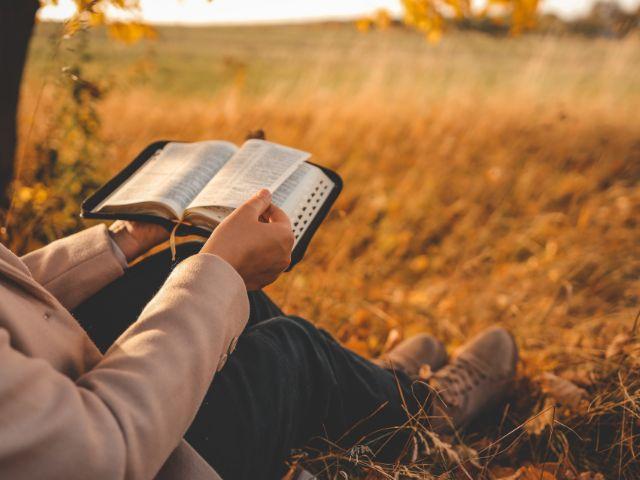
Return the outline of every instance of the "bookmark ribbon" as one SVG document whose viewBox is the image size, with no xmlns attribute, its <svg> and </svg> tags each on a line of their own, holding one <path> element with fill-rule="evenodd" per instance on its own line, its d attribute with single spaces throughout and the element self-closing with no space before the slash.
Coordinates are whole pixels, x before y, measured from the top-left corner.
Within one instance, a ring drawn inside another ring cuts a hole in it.
<svg viewBox="0 0 640 480">
<path fill-rule="evenodd" d="M 184 224 L 185 225 L 190 225 L 186 222 L 185 222 L 183 217 L 180 217 L 174 226 L 171 232 L 169 240 L 170 251 L 171 253 L 171 258 L 173 266 L 175 266 L 177 254 L 176 239 L 177 232 L 180 226 Z"/>
</svg>

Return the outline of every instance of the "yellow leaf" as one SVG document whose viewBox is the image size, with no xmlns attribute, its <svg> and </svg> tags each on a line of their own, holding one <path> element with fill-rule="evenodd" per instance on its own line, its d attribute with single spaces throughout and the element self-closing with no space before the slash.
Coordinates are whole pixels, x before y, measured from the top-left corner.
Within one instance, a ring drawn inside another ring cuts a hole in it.
<svg viewBox="0 0 640 480">
<path fill-rule="evenodd" d="M 548 427 L 552 427 L 555 417 L 555 407 L 553 401 L 548 398 L 544 403 L 543 407 L 540 412 L 530 418 L 524 425 L 524 430 L 532 435 L 539 435 Z"/>
<path fill-rule="evenodd" d="M 392 19 L 390 14 L 388 10 L 384 9 L 380 9 L 375 12 L 374 16 L 374 20 L 377 28 L 381 30 L 385 30 L 390 27 Z"/>
<path fill-rule="evenodd" d="M 356 28 L 359 32 L 364 33 L 368 32 L 371 29 L 372 23 L 371 19 L 367 18 L 362 18 L 360 19 L 359 19 L 355 22 Z"/>
<path fill-rule="evenodd" d="M 547 372 L 542 375 L 538 378 L 543 392 L 555 400 L 557 404 L 568 407 L 574 410 L 581 410 L 587 398 L 587 392 L 570 381 Z"/>
<path fill-rule="evenodd" d="M 103 12 L 99 11 L 94 11 L 89 13 L 88 20 L 89 26 L 93 27 L 98 26 L 104 25 L 106 20 L 106 18 Z"/>
<path fill-rule="evenodd" d="M 401 341 L 402 337 L 401 333 L 398 329 L 393 328 L 389 332 L 382 351 L 388 352 L 393 348 Z"/>
<path fill-rule="evenodd" d="M 442 38 L 442 31 L 440 30 L 430 30 L 427 35 L 427 39 L 429 43 L 436 44 L 440 42 Z"/>
<path fill-rule="evenodd" d="M 143 39 L 153 39 L 157 38 L 157 31 L 152 26 L 139 22 L 116 22 L 108 24 L 109 35 L 113 38 L 128 44 L 135 43 Z"/>
<path fill-rule="evenodd" d="M 413 258 L 410 263 L 409 266 L 411 270 L 417 273 L 421 273 L 427 270 L 429 266 L 429 259 L 427 255 L 420 255 Z"/>
<path fill-rule="evenodd" d="M 26 203 L 30 201 L 32 199 L 33 195 L 33 189 L 29 187 L 24 186 L 19 189 L 17 196 L 18 200 L 22 203 Z"/>
</svg>

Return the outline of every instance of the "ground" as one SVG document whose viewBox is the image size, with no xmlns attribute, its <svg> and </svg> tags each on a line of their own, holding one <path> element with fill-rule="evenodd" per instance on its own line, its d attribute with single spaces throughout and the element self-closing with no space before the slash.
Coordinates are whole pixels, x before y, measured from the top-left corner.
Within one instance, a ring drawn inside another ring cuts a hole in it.
<svg viewBox="0 0 640 480">
<path fill-rule="evenodd" d="M 449 446 L 435 445 L 436 459 L 422 453 L 434 439 L 418 442 L 411 475 L 445 472 L 465 478 L 577 478 L 575 474 L 601 472 L 607 478 L 639 478 L 640 464 L 636 459 L 640 421 L 640 349 L 634 326 L 640 291 L 640 115 L 640 38 L 619 40 L 530 35 L 520 38 L 496 38 L 474 33 L 452 33 L 434 46 L 417 34 L 401 29 L 360 34 L 349 24 L 316 25 L 185 29 L 161 27 L 157 41 L 130 46 L 109 42 L 101 32 L 92 33 L 87 51 L 60 39 L 56 26 L 40 25 L 31 53 L 23 95 L 21 157 L 27 187 L 40 144 L 56 129 L 46 122 L 60 112 L 61 66 L 80 61 L 88 78 L 95 79 L 104 92 L 96 101 L 101 149 L 95 179 L 105 180 L 147 144 L 156 139 L 194 140 L 218 138 L 241 142 L 249 130 L 264 129 L 269 139 L 311 151 L 315 161 L 338 171 L 346 182 L 344 192 L 312 243 L 303 262 L 268 290 L 287 311 L 310 318 L 364 356 L 375 356 L 401 338 L 423 330 L 439 337 L 453 350 L 473 334 L 495 323 L 509 328 L 517 338 L 522 358 L 509 406 L 487 419 L 492 428 L 478 428 L 464 437 L 463 460 L 449 458 Z M 54 147 L 61 153 L 75 141 L 68 129 Z M 398 467 L 370 465 L 363 455 L 364 472 Z M 345 459 L 330 471 L 349 470 Z M 22 204 L 35 201 L 26 190 Z"/>
</svg>

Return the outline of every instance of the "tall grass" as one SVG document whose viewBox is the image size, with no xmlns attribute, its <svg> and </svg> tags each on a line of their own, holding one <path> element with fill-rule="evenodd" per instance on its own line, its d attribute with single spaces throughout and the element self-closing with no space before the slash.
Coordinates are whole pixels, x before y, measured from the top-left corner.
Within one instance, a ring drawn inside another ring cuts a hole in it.
<svg viewBox="0 0 640 480">
<path fill-rule="evenodd" d="M 423 331 L 433 333 L 453 348 L 488 325 L 501 324 L 515 332 L 522 354 L 518 384 L 502 420 L 465 438 L 483 457 L 477 477 L 510 473 L 524 465 L 554 462 L 557 478 L 571 478 L 567 472 L 601 471 L 609 478 L 638 478 L 640 467 L 636 457 L 640 412 L 640 351 L 633 325 L 640 293 L 640 116 L 640 70 L 638 38 L 619 41 L 534 36 L 514 41 L 461 33 L 432 48 L 403 31 L 359 37 L 347 27 L 331 26 L 161 31 L 165 40 L 154 46 L 148 80 L 123 81 L 100 104 L 102 150 L 98 177 L 105 180 L 149 142 L 162 138 L 188 140 L 223 138 L 240 142 L 248 131 L 263 127 L 269 139 L 311 151 L 316 161 L 337 170 L 345 180 L 345 191 L 313 242 L 303 262 L 268 290 L 286 311 L 312 319 L 360 354 L 374 357 L 399 338 Z M 21 153 L 27 166 L 34 155 L 32 145 L 45 134 L 43 117 L 56 108 L 56 87 L 49 81 L 44 88 L 31 138 L 22 138 Z M 22 112 L 23 126 L 31 123 L 41 79 L 50 72 L 42 54 L 33 55 Z M 587 405 L 573 405 L 543 382 L 547 371 L 586 391 Z M 139 64 L 106 55 L 109 50 L 98 37 L 95 41 L 94 73 Z M 519 427 L 517 434 L 504 439 L 505 429 Z"/>
</svg>

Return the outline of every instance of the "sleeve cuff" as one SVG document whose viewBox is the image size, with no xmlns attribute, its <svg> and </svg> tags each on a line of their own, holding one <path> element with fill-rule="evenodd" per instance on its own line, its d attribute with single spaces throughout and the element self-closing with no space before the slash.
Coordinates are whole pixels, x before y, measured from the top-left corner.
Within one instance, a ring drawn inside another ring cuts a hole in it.
<svg viewBox="0 0 640 480">
<path fill-rule="evenodd" d="M 217 255 L 205 253 L 199 253 L 180 262 L 169 277 L 163 288 L 181 286 L 189 293 L 189 300 L 190 308 L 201 311 L 208 316 L 213 305 L 219 312 L 226 312 L 222 337 L 225 345 L 223 351 L 228 354 L 229 348 L 244 329 L 249 317 L 250 310 L 248 297 L 244 280 L 230 264 Z"/>
<path fill-rule="evenodd" d="M 112 250 L 117 259 L 122 267 L 122 268 L 126 270 L 128 266 L 128 263 L 126 258 L 124 254 L 118 245 L 112 237 L 110 235 L 110 241 Z"/>
</svg>

